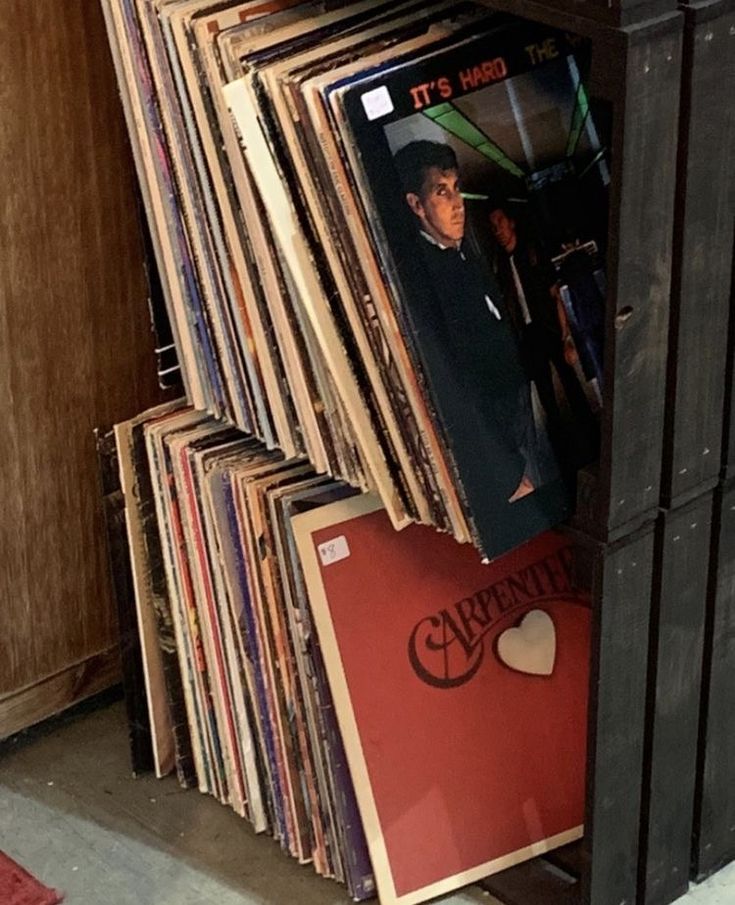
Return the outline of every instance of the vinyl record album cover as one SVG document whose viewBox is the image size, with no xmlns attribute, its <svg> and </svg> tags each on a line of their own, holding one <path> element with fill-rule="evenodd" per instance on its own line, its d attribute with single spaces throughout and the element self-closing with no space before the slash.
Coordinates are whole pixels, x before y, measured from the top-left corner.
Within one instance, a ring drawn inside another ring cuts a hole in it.
<svg viewBox="0 0 735 905">
<path fill-rule="evenodd" d="M 385 63 L 335 82 L 327 92 L 387 279 L 393 290 L 396 313 L 422 372 L 465 493 L 477 544 L 490 559 L 562 521 L 571 511 L 578 469 L 597 458 L 605 283 L 602 263 L 607 224 L 608 166 L 583 79 L 585 47 L 550 29 L 512 23 L 399 63 Z"/>
<path fill-rule="evenodd" d="M 588 594 L 575 584 L 574 549 L 562 534 L 550 531 L 487 566 L 472 548 L 418 525 L 396 534 L 376 500 L 365 496 L 340 502 L 292 519 L 313 610 L 382 903 L 408 905 L 445 893 L 582 836 L 584 802 L 590 613 Z"/>
</svg>

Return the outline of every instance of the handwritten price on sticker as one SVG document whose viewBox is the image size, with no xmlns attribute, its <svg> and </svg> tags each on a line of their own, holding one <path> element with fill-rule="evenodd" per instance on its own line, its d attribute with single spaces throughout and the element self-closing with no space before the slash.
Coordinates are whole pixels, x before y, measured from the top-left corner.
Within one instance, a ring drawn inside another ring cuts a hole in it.
<svg viewBox="0 0 735 905">
<path fill-rule="evenodd" d="M 324 542 L 317 547 L 320 559 L 323 566 L 328 566 L 347 558 L 350 556 L 350 550 L 345 536 L 338 537 Z"/>
</svg>

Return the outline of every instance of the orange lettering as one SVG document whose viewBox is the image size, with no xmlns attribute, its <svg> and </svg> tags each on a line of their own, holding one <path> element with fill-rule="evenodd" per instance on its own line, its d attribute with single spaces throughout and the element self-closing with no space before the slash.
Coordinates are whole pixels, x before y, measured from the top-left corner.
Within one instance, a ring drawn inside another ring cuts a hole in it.
<svg viewBox="0 0 735 905">
<path fill-rule="evenodd" d="M 461 85 L 462 90 L 466 91 L 475 86 L 472 79 L 472 74 L 470 70 L 466 70 L 459 73 L 459 77 Z"/>
<path fill-rule="evenodd" d="M 440 95 L 443 99 L 447 99 L 452 96 L 452 89 L 451 84 L 449 79 L 445 77 L 441 77 L 437 82 L 437 85 Z"/>
</svg>

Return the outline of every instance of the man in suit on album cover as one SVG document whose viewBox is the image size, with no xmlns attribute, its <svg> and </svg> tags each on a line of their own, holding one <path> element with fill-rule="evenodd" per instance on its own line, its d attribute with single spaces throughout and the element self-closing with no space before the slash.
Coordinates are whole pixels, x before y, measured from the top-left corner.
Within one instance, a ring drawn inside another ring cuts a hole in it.
<svg viewBox="0 0 735 905">
<path fill-rule="evenodd" d="M 558 417 L 558 408 L 552 385 L 551 364 L 556 369 L 572 409 L 580 418 L 589 413 L 589 407 L 572 366 L 577 358 L 569 324 L 558 294 L 558 276 L 537 245 L 530 241 L 519 231 L 515 218 L 500 204 L 493 204 L 488 215 L 491 233 L 502 252 L 499 273 L 510 315 L 522 339 L 521 348 L 538 389 L 545 410 L 550 418 Z"/>
<path fill-rule="evenodd" d="M 478 445 L 488 457 L 488 474 L 503 500 L 513 503 L 535 490 L 539 483 L 535 430 L 528 382 L 512 325 L 506 313 L 503 296 L 491 272 L 464 240 L 466 215 L 456 154 L 450 146 L 436 141 L 415 140 L 399 149 L 394 156 L 406 203 L 418 225 L 422 270 L 426 278 L 420 292 L 413 291 L 414 309 L 412 313 L 426 358 L 426 349 L 431 349 L 427 370 L 433 371 L 433 382 L 451 403 L 454 424 L 460 432 L 463 420 L 481 427 L 482 437 Z"/>
<path fill-rule="evenodd" d="M 519 338 L 522 359 L 528 375 L 534 382 L 543 408 L 550 437 L 558 447 L 561 460 L 573 463 L 573 450 L 564 448 L 565 431 L 552 375 L 552 365 L 557 374 L 576 426 L 588 433 L 588 447 L 595 429 L 591 409 L 573 366 L 578 358 L 569 323 L 559 293 L 559 281 L 556 272 L 539 247 L 519 230 L 516 220 L 501 203 L 491 203 L 488 218 L 491 232 L 500 250 L 497 275 L 502 287 L 506 308 Z M 577 437 L 574 446 L 578 446 L 581 438 Z"/>
</svg>

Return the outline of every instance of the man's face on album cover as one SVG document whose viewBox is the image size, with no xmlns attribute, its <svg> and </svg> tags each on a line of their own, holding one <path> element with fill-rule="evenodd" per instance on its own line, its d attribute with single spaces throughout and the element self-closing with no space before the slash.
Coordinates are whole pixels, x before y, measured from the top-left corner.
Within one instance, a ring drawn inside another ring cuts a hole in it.
<svg viewBox="0 0 735 905">
<path fill-rule="evenodd" d="M 491 231 L 495 239 L 502 248 L 508 253 L 512 253 L 515 247 L 516 242 L 515 221 L 506 214 L 504 210 L 498 208 L 490 213 L 489 219 Z"/>
<path fill-rule="evenodd" d="M 409 192 L 407 199 L 409 205 L 421 222 L 421 228 L 436 241 L 445 246 L 457 246 L 464 236 L 465 220 L 465 211 L 464 200 L 460 191 L 458 170 L 442 170 L 437 167 L 431 167 L 426 172 L 420 196 Z"/>
</svg>

